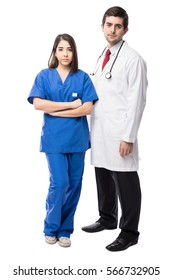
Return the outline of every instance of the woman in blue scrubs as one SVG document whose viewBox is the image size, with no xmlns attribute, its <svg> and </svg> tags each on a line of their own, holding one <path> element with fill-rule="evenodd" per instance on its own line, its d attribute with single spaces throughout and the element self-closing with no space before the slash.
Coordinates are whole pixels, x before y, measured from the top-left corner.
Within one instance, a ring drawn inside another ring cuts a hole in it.
<svg viewBox="0 0 173 280">
<path fill-rule="evenodd" d="M 48 63 L 48 68 L 40 71 L 36 77 L 33 86 L 29 95 L 28 100 L 36 110 L 40 110 L 44 112 L 44 116 L 41 136 L 40 151 L 45 152 L 50 176 L 50 181 L 46 203 L 46 216 L 44 222 L 44 229 L 45 241 L 50 244 L 54 244 L 58 241 L 59 245 L 63 247 L 69 247 L 71 244 L 70 236 L 73 232 L 74 228 L 74 216 L 80 196 L 84 166 L 85 152 L 90 148 L 89 131 L 88 124 L 86 116 L 91 113 L 93 104 L 98 98 L 92 82 L 88 74 L 78 68 L 78 60 L 76 44 L 73 38 L 67 34 L 61 34 L 56 37 Z"/>
</svg>

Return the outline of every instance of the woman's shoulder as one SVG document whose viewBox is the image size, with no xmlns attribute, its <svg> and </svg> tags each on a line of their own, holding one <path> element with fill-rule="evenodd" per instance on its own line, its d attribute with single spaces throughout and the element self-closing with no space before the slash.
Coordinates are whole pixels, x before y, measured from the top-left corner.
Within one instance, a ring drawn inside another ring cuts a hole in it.
<svg viewBox="0 0 173 280">
<path fill-rule="evenodd" d="M 55 74 L 54 68 L 45 68 L 39 71 L 41 72 L 38 72 L 37 77 L 41 79 L 45 80 L 49 79 L 48 80 L 52 78 Z"/>
<path fill-rule="evenodd" d="M 76 73 L 78 76 L 84 77 L 88 77 L 90 75 L 88 73 L 83 70 L 79 69 L 78 70 Z"/>
<path fill-rule="evenodd" d="M 39 73 L 41 75 L 47 75 L 51 74 L 54 70 L 54 68 L 46 68 L 42 69 Z"/>
</svg>

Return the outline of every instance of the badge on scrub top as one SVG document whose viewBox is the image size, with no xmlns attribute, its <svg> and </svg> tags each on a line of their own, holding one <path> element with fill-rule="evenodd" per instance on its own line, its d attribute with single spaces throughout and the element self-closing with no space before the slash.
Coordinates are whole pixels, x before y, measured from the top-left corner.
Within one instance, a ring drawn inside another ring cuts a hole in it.
<svg viewBox="0 0 173 280">
<path fill-rule="evenodd" d="M 78 93 L 72 93 L 72 97 L 77 97 L 78 95 Z"/>
</svg>

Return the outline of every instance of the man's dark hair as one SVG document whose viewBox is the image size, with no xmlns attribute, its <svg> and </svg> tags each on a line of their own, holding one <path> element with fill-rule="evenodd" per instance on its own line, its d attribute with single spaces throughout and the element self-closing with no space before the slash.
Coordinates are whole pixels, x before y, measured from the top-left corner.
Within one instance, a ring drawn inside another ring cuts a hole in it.
<svg viewBox="0 0 173 280">
<path fill-rule="evenodd" d="M 125 30 L 128 26 L 128 15 L 126 11 L 122 8 L 118 6 L 114 6 L 114 7 L 109 8 L 105 13 L 102 20 L 102 25 L 104 26 L 106 19 L 106 17 L 110 17 L 111 16 L 123 18 L 123 25 Z"/>
</svg>

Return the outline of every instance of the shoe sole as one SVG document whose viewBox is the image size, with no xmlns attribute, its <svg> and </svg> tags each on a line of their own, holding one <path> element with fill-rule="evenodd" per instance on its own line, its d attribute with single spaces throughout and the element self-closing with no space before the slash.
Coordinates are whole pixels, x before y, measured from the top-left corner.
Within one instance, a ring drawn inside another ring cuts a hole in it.
<svg viewBox="0 0 173 280">
<path fill-rule="evenodd" d="M 107 250 L 112 252 L 121 251 L 125 250 L 132 246 L 137 244 L 139 242 L 132 242 L 127 245 L 129 246 L 127 246 L 122 249 L 118 249 L 114 250 L 115 249 L 109 249 L 106 247 Z"/>
<path fill-rule="evenodd" d="M 57 240 L 52 241 L 48 240 L 45 238 L 45 242 L 48 244 L 54 245 L 53 244 L 57 243 Z"/>
<path fill-rule="evenodd" d="M 104 230 L 113 230 L 118 228 L 102 228 L 104 229 L 89 231 L 91 230 L 86 230 L 82 228 L 83 231 L 89 233 L 95 233 L 100 232 Z"/>
<path fill-rule="evenodd" d="M 58 240 L 58 244 L 62 247 L 66 248 L 71 246 L 71 243 L 65 244 L 59 241 Z"/>
</svg>

